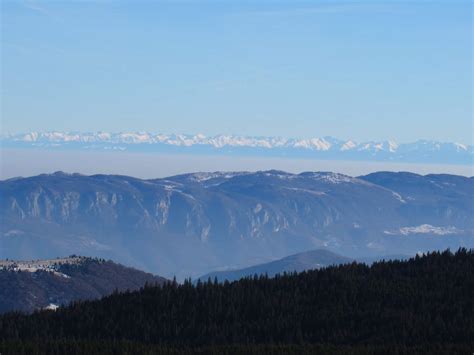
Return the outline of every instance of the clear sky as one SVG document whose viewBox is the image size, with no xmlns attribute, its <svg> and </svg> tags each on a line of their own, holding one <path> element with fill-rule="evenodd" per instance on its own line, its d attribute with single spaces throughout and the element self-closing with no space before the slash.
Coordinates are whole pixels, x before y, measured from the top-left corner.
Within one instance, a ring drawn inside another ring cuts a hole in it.
<svg viewBox="0 0 474 355">
<path fill-rule="evenodd" d="M 328 135 L 359 140 L 390 139 L 403 142 L 425 139 L 473 143 L 472 1 L 394 1 L 376 2 L 268 1 L 140 1 L 52 2 L 4 0 L 2 4 L 1 73 L 2 133 L 12 133 L 35 130 L 124 131 L 146 131 L 172 133 L 236 134 L 296 137 L 324 136 Z"/>
</svg>

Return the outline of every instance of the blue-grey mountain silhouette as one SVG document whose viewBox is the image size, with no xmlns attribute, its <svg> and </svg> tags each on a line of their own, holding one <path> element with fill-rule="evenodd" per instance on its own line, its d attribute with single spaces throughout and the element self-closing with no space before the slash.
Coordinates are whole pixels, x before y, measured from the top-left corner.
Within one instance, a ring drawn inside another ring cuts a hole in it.
<svg viewBox="0 0 474 355">
<path fill-rule="evenodd" d="M 256 173 L 236 172 L 194 173 L 161 179 L 143 180 L 127 176 L 54 173 L 25 178 L 10 179 L 0 182 L 0 258 L 34 259 L 76 254 L 108 258 L 164 276 L 195 277 L 214 270 L 244 267 L 270 261 L 303 251 L 323 248 L 352 258 L 388 254 L 413 254 L 426 250 L 474 246 L 474 178 L 449 175 L 425 175 L 382 172 L 356 178 L 329 172 L 309 172 L 294 174 L 278 171 L 261 171 Z"/>
</svg>

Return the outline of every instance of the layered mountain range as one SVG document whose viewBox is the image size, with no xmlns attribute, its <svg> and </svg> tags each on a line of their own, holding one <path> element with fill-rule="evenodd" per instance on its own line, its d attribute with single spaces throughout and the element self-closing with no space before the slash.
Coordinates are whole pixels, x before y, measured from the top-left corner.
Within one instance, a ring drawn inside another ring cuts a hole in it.
<svg viewBox="0 0 474 355">
<path fill-rule="evenodd" d="M 69 174 L 60 172 L 25 178 L 17 178 L 0 181 L 0 258 L 33 259 L 75 254 L 108 258 L 168 277 L 196 277 L 211 271 L 244 267 L 270 261 L 299 252 L 321 248 L 351 257 L 391 254 L 414 254 L 419 251 L 474 246 L 474 178 L 450 175 L 425 175 L 383 172 L 357 177 L 328 172 L 309 172 L 294 174 L 278 171 L 224 172 L 187 174 L 161 179 L 144 180 L 126 176 Z"/>
<path fill-rule="evenodd" d="M 56 132 L 34 132 L 19 134 L 5 135 L 0 138 L 0 142 L 3 147 L 18 148 L 30 147 L 56 149 L 76 149 L 99 150 L 178 152 L 209 154 L 245 155 L 313 158 L 322 159 L 362 160 L 377 161 L 412 162 L 465 164 L 473 164 L 474 154 L 474 147 L 466 144 L 420 140 L 416 142 L 400 144 L 392 141 L 378 141 L 356 142 L 352 140 L 342 140 L 332 137 L 299 139 L 276 137 L 256 137 L 229 135 L 206 136 L 201 134 L 194 135 L 176 134 L 157 134 L 145 132 L 132 132 L 118 133 L 96 132 L 89 133 L 79 132 Z"/>
</svg>

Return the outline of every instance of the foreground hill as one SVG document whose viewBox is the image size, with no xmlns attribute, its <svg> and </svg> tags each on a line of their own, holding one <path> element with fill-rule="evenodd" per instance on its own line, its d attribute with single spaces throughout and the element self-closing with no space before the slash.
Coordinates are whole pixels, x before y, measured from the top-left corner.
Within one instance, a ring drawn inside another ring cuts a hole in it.
<svg viewBox="0 0 474 355">
<path fill-rule="evenodd" d="M 81 257 L 71 257 L 58 259 L 29 261 L 25 262 L 7 261 L 0 261 L 0 313 L 14 310 L 30 312 L 42 308 L 55 309 L 60 305 L 66 305 L 73 301 L 78 300 L 96 299 L 110 294 L 115 291 L 136 290 L 148 283 L 152 284 L 157 283 L 162 285 L 165 279 L 108 261 Z"/>
<path fill-rule="evenodd" d="M 45 311 L 31 315 L 9 314 L 0 317 L 0 351 L 19 353 L 47 353 L 53 349 L 61 349 L 66 353 L 73 353 L 79 349 L 88 349 L 88 353 L 104 353 L 103 349 L 123 345 L 122 352 L 126 349 L 147 349 L 152 353 L 159 353 L 155 347 L 175 347 L 189 353 L 196 347 L 210 347 L 215 350 L 204 353 L 228 353 L 226 349 L 241 346 L 234 353 L 266 353 L 264 344 L 276 346 L 286 345 L 293 348 L 289 353 L 315 353 L 318 348 L 323 353 L 468 353 L 474 348 L 474 311 L 472 293 L 474 286 L 474 251 L 460 250 L 455 255 L 449 252 L 435 253 L 405 261 L 376 262 L 371 266 L 354 263 L 296 274 L 281 276 L 272 279 L 265 277 L 244 279 L 233 283 L 198 283 L 195 287 L 188 281 L 184 284 L 168 283 L 161 287 L 146 287 L 139 291 L 111 295 L 98 301 L 80 302 L 53 312 Z"/>
<path fill-rule="evenodd" d="M 269 277 L 273 277 L 278 274 L 297 272 L 316 269 L 333 265 L 345 264 L 353 262 L 356 260 L 339 255 L 323 249 L 309 251 L 295 254 L 270 262 L 256 265 L 241 269 L 228 270 L 211 272 L 200 277 L 196 280 L 207 281 L 211 278 L 211 282 L 216 279 L 220 282 L 229 281 L 235 281 L 245 277 L 250 277 L 264 275 Z M 370 264 L 379 260 L 404 260 L 410 258 L 405 255 L 389 255 L 381 257 L 358 258 L 357 261 L 365 263 Z"/>
<path fill-rule="evenodd" d="M 88 176 L 60 173 L 0 181 L 0 257 L 20 259 L 50 258 L 59 255 L 76 254 L 103 257 L 169 277 L 196 277 L 213 270 L 246 267 L 316 248 L 323 248 L 352 258 L 389 254 L 414 254 L 420 251 L 474 246 L 474 204 L 474 178 L 448 175 L 419 175 L 407 173 L 379 173 L 357 178 L 329 172 L 311 172 L 292 174 L 279 171 L 262 172 L 198 173 L 151 180 L 143 180 L 126 176 L 102 175 Z"/>
</svg>

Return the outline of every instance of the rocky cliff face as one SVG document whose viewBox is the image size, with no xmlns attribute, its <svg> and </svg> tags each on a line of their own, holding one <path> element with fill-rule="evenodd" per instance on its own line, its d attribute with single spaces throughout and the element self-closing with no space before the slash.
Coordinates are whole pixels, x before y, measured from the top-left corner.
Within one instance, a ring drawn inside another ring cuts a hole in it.
<svg viewBox="0 0 474 355">
<path fill-rule="evenodd" d="M 107 257 L 167 276 L 176 275 L 180 277 L 197 275 L 220 268 L 246 266 L 314 248 L 326 248 L 351 257 L 392 253 L 412 254 L 421 250 L 461 246 L 474 246 L 474 205 L 474 179 L 449 175 L 420 175 L 405 173 L 379 173 L 356 178 L 334 173 L 304 173 L 296 175 L 278 171 L 267 171 L 254 173 L 197 173 L 152 180 L 142 180 L 125 176 L 103 175 L 88 176 L 61 173 L 0 181 L 0 242 L 0 257 L 19 258 L 53 257 L 72 253 Z"/>
</svg>

